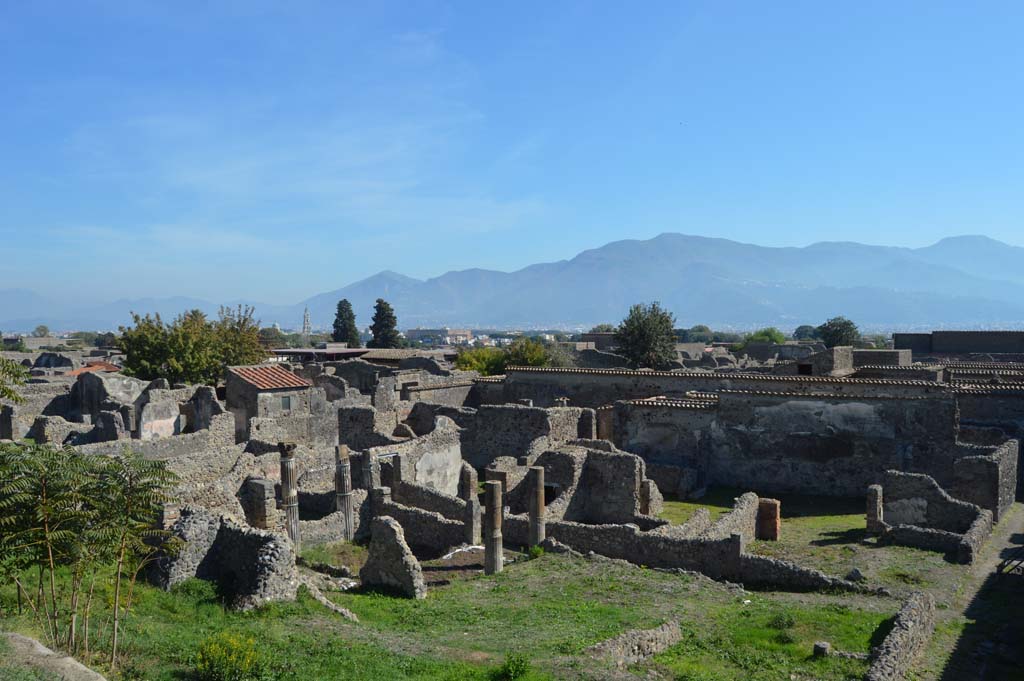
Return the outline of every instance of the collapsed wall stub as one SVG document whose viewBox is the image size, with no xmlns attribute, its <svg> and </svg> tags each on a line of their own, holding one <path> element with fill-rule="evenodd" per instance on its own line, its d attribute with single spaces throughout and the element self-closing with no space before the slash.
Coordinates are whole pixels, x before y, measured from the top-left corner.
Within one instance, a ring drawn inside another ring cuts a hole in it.
<svg viewBox="0 0 1024 681">
<path fill-rule="evenodd" d="M 182 541 L 180 550 L 160 556 L 150 568 L 150 577 L 154 583 L 166 589 L 192 577 L 215 582 L 230 606 L 235 609 L 248 610 L 272 601 L 295 600 L 298 584 L 298 577 L 295 566 L 295 554 L 289 541 L 281 535 L 240 525 L 229 518 L 216 516 L 200 508 L 188 506 L 181 509 L 179 518 L 172 526 L 171 533 Z"/>
<path fill-rule="evenodd" d="M 403 528 L 394 518 L 387 516 L 378 516 L 373 519 L 367 561 L 360 570 L 359 576 L 364 586 L 381 587 L 395 591 L 409 598 L 422 599 L 426 597 L 427 589 L 420 564 L 406 542 Z"/>
</svg>

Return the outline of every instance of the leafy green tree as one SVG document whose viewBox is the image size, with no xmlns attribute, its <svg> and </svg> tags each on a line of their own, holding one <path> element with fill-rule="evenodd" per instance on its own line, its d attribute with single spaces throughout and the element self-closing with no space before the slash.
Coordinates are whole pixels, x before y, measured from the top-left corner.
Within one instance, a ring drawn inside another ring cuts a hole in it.
<svg viewBox="0 0 1024 681">
<path fill-rule="evenodd" d="M 397 328 L 397 318 L 391 305 L 383 299 L 378 298 L 375 305 L 371 327 L 372 339 L 368 342 L 367 347 L 372 348 L 399 348 L 402 344 L 402 340 Z"/>
<path fill-rule="evenodd" d="M 852 346 L 859 340 L 860 334 L 856 324 L 847 318 L 840 316 L 828 320 L 817 328 L 818 336 L 825 344 L 829 348 L 840 346 Z"/>
<path fill-rule="evenodd" d="M 817 338 L 818 331 L 816 327 L 809 325 L 800 325 L 793 331 L 793 338 L 797 340 L 811 340 Z"/>
<path fill-rule="evenodd" d="M 220 366 L 218 372 L 225 366 L 234 366 L 256 364 L 266 359 L 267 353 L 261 342 L 259 334 L 259 321 L 254 319 L 254 307 L 238 305 L 236 309 L 221 307 L 219 311 L 219 317 L 214 326 L 215 341 L 219 355 Z"/>
<path fill-rule="evenodd" d="M 159 314 L 142 316 L 132 312 L 133 325 L 128 327 L 120 327 L 120 335 L 116 345 L 125 355 L 123 370 L 125 374 L 145 380 L 152 380 L 162 376 L 167 377 L 170 350 L 169 341 L 170 333 Z"/>
<path fill-rule="evenodd" d="M 27 370 L 20 364 L 7 358 L 0 357 L 0 398 L 14 402 L 20 402 L 22 399 L 14 389 L 17 386 L 22 385 L 28 376 Z"/>
<path fill-rule="evenodd" d="M 86 455 L 70 447 L 62 449 L 29 443 L 0 445 L 0 573 L 18 586 L 20 608 L 22 593 L 37 594 L 25 600 L 50 645 L 77 655 L 82 649 L 87 659 L 89 652 L 89 625 L 97 576 L 103 567 L 116 566 L 111 635 L 110 666 L 116 666 L 121 617 L 131 606 L 131 592 L 140 572 L 156 555 L 158 550 L 174 551 L 176 542 L 167 542 L 168 533 L 155 527 L 161 503 L 166 500 L 164 492 L 175 480 L 162 461 L 151 461 L 128 451 L 112 457 Z M 57 585 L 57 572 L 69 575 L 70 581 Z"/>
<path fill-rule="evenodd" d="M 755 343 L 759 342 L 780 344 L 785 342 L 785 335 L 778 329 L 774 327 L 766 327 L 747 335 L 745 339 L 745 343 Z"/>
<path fill-rule="evenodd" d="M 462 348 L 455 359 L 456 368 L 467 371 L 475 371 L 484 376 L 491 376 L 503 374 L 507 363 L 507 353 L 502 349 L 494 347 Z"/>
<path fill-rule="evenodd" d="M 658 302 L 646 304 L 640 303 L 632 306 L 627 316 L 618 327 L 615 337 L 619 353 L 628 359 L 633 366 L 660 369 L 665 367 L 676 358 L 675 345 L 676 340 L 673 331 L 675 320 L 672 314 L 662 308 Z"/>
<path fill-rule="evenodd" d="M 33 329 L 32 336 L 39 338 L 48 337 L 50 333 L 48 326 L 41 324 Z"/>
<path fill-rule="evenodd" d="M 269 350 L 289 347 L 288 337 L 281 331 L 274 327 L 266 327 L 259 330 L 259 339 L 262 345 Z"/>
<path fill-rule="evenodd" d="M 544 366 L 560 368 L 569 368 L 577 366 L 577 361 L 574 353 L 558 342 L 552 343 L 547 342 L 543 344 L 547 354 L 547 360 Z"/>
<path fill-rule="evenodd" d="M 616 330 L 614 325 L 607 323 L 603 323 L 597 325 L 590 329 L 590 333 L 604 333 L 613 332 Z"/>
<path fill-rule="evenodd" d="M 544 366 L 548 364 L 549 357 L 547 349 L 541 342 L 527 338 L 519 338 L 509 345 L 506 351 L 506 366 Z"/>
<path fill-rule="evenodd" d="M 126 449 L 121 455 L 102 458 L 100 474 L 101 488 L 95 502 L 109 530 L 107 546 L 112 547 L 116 564 L 110 665 L 116 667 L 119 642 L 119 628 L 122 614 L 121 607 L 122 589 L 127 586 L 129 593 L 125 611 L 131 608 L 131 593 L 141 571 L 155 559 L 159 549 L 168 550 L 168 546 L 160 546 L 160 540 L 167 539 L 169 533 L 156 527 L 162 503 L 168 500 L 165 491 L 175 480 L 174 474 L 168 471 L 164 461 L 151 461 Z"/>
<path fill-rule="evenodd" d="M 253 308 L 240 306 L 236 309 L 221 308 L 218 319 L 211 323 L 200 310 L 192 310 L 180 315 L 168 326 L 158 315 L 141 317 L 133 312 L 134 326 L 121 328 L 118 346 L 125 354 L 124 370 L 126 374 L 147 380 L 163 377 L 172 382 L 216 384 L 226 366 L 259 363 L 267 355 L 260 342 L 258 321 L 253 319 Z"/>
<path fill-rule="evenodd" d="M 333 328 L 332 339 L 336 342 L 346 342 L 349 348 L 357 348 L 361 347 L 360 336 L 356 321 L 355 315 L 351 304 L 347 299 L 343 299 L 338 302 Z"/>
<path fill-rule="evenodd" d="M 178 316 L 168 330 L 168 351 L 165 377 L 172 383 L 184 382 L 189 384 L 202 383 L 215 383 L 222 372 L 223 365 L 215 331 L 204 313 L 199 310 L 192 310 Z"/>
</svg>

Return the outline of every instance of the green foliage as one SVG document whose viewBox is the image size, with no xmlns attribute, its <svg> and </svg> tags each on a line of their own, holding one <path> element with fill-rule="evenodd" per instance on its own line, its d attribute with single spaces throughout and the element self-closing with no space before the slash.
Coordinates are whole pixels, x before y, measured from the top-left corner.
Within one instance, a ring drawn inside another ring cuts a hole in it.
<svg viewBox="0 0 1024 681">
<path fill-rule="evenodd" d="M 33 330 L 32 334 L 34 337 L 41 338 L 49 336 L 50 331 L 47 325 L 40 324 Z"/>
<path fill-rule="evenodd" d="M 530 674 L 531 666 L 529 659 L 522 654 L 508 653 L 503 663 L 495 672 L 492 676 L 493 681 L 515 681 L 520 679 L 524 679 Z"/>
<path fill-rule="evenodd" d="M 383 299 L 378 298 L 375 305 L 371 328 L 372 338 L 366 345 L 370 348 L 398 348 L 402 346 L 402 340 L 397 328 L 397 318 L 391 305 Z"/>
<path fill-rule="evenodd" d="M 676 359 L 675 346 L 676 339 L 673 330 L 675 320 L 672 314 L 662 308 L 658 302 L 636 304 L 631 307 L 629 313 L 616 330 L 616 342 L 618 346 L 618 352 L 629 360 L 633 366 L 662 369 Z"/>
<path fill-rule="evenodd" d="M 337 306 L 336 315 L 333 326 L 332 339 L 336 342 L 343 342 L 347 343 L 349 348 L 357 348 L 361 347 L 359 330 L 356 324 L 356 318 L 351 304 L 347 299 L 343 299 L 338 302 Z"/>
<path fill-rule="evenodd" d="M 130 601 L 122 603 L 123 586 L 133 587 L 140 572 L 154 559 L 162 542 L 166 551 L 174 546 L 165 542 L 168 533 L 155 528 L 161 503 L 166 500 L 162 491 L 175 480 L 162 461 L 150 461 L 128 451 L 114 457 L 90 456 L 71 448 L 59 449 L 33 443 L 0 445 L 0 577 L 15 582 L 22 593 L 38 595 L 26 602 L 49 645 L 74 653 L 87 648 L 93 589 L 98 574 L 106 566 L 115 565 L 110 647 L 110 664 L 116 665 L 120 618 L 130 607 Z M 57 583 L 62 575 L 64 584 L 58 590 Z M 28 585 L 34 575 L 36 583 Z"/>
<path fill-rule="evenodd" d="M 590 329 L 590 333 L 603 333 L 614 332 L 616 329 L 614 325 L 607 323 L 603 323 L 595 326 Z"/>
<path fill-rule="evenodd" d="M 272 678 L 267 664 L 254 639 L 231 632 L 220 632 L 204 640 L 199 649 L 195 665 L 195 674 L 198 681 L 259 681 Z"/>
<path fill-rule="evenodd" d="M 513 341 L 506 350 L 507 357 L 506 366 L 547 366 L 549 358 L 548 351 L 542 343 L 535 340 L 523 337 Z"/>
<path fill-rule="evenodd" d="M 528 559 L 533 560 L 541 557 L 545 555 L 545 551 L 540 545 L 534 545 L 529 547 L 528 552 Z"/>
<path fill-rule="evenodd" d="M 216 348 L 220 365 L 216 371 L 220 372 L 226 366 L 234 366 L 256 364 L 266 358 L 267 354 L 260 341 L 259 332 L 259 321 L 254 319 L 254 307 L 238 305 L 236 309 L 220 307 L 218 319 L 213 325 Z"/>
<path fill-rule="evenodd" d="M 475 371 L 484 376 L 500 375 L 504 373 L 507 362 L 507 354 L 503 349 L 495 347 L 478 347 L 476 348 L 465 348 L 460 350 L 456 358 L 455 363 L 457 368 L 466 371 Z"/>
<path fill-rule="evenodd" d="M 0 356 L 0 399 L 6 400 L 17 403 L 22 401 L 22 399 L 15 390 L 16 386 L 23 385 L 28 376 L 27 369 L 20 364 L 12 360 Z"/>
<path fill-rule="evenodd" d="M 816 327 L 809 325 L 800 325 L 793 331 L 793 338 L 797 340 L 812 340 L 818 338 L 818 330 Z"/>
<path fill-rule="evenodd" d="M 856 344 L 860 337 L 859 331 L 856 325 L 848 319 L 840 316 L 830 319 L 817 328 L 818 337 L 825 343 L 826 347 L 849 346 Z"/>
<path fill-rule="evenodd" d="M 258 333 L 260 342 L 264 348 L 270 350 L 289 347 L 288 339 L 282 331 L 274 327 L 266 327 L 260 329 Z"/>
<path fill-rule="evenodd" d="M 508 366 L 574 366 L 574 361 L 568 351 L 554 343 L 545 343 L 521 336 L 505 348 L 487 347 L 468 348 L 460 351 L 456 359 L 456 368 L 479 372 L 482 376 L 502 375 Z"/>
<path fill-rule="evenodd" d="M 210 322 L 200 310 L 192 310 L 180 315 L 170 324 L 166 324 L 159 315 L 142 317 L 132 312 L 133 327 L 121 327 L 117 345 L 125 354 L 124 370 L 126 374 L 146 380 L 164 377 L 172 383 L 200 383 L 215 384 L 222 375 L 225 367 L 257 363 L 266 357 L 266 352 L 260 342 L 259 323 L 253 317 L 254 308 L 239 305 L 237 309 L 221 307 L 217 320 Z"/>
<path fill-rule="evenodd" d="M 774 327 L 766 327 L 747 335 L 745 339 L 745 344 L 750 343 L 766 343 L 781 344 L 785 342 L 785 335 L 778 329 Z"/>
</svg>

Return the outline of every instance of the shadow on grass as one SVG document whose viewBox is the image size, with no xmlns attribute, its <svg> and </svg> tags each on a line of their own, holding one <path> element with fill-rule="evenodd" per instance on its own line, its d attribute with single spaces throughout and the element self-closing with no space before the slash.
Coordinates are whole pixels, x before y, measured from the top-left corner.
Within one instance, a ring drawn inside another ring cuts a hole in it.
<svg viewBox="0 0 1024 681">
<path fill-rule="evenodd" d="M 866 528 L 854 528 L 842 531 L 828 531 L 820 533 L 824 538 L 813 540 L 809 544 L 816 546 L 823 546 L 849 544 L 859 544 L 863 543 L 867 536 Z"/>
</svg>

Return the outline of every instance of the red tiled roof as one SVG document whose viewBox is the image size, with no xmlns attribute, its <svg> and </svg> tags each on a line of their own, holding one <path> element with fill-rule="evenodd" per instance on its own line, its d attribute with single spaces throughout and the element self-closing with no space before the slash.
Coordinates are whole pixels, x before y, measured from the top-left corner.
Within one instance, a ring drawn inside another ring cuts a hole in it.
<svg viewBox="0 0 1024 681">
<path fill-rule="evenodd" d="M 85 373 L 96 372 L 117 372 L 121 370 L 121 367 L 105 361 L 94 361 L 89 363 L 85 366 L 65 373 L 66 376 L 77 376 Z"/>
<path fill-rule="evenodd" d="M 232 367 L 228 369 L 243 380 L 259 389 L 263 390 L 289 388 L 303 388 L 311 386 L 310 382 L 279 366 L 246 366 Z"/>
</svg>

